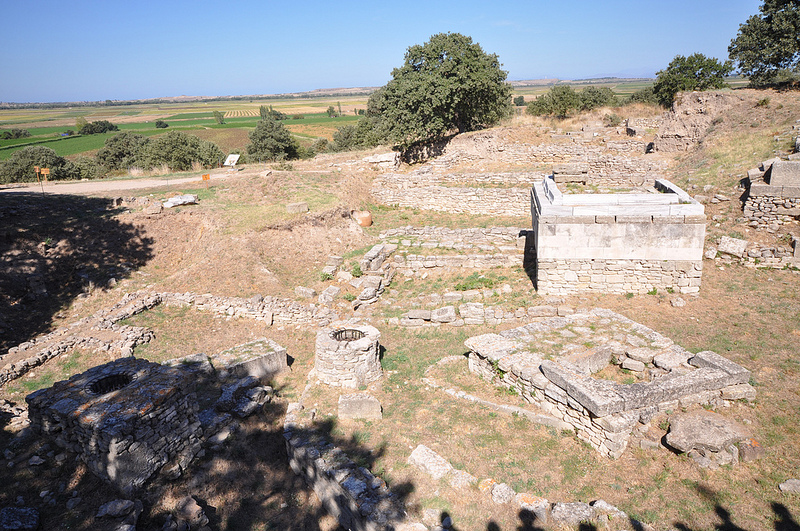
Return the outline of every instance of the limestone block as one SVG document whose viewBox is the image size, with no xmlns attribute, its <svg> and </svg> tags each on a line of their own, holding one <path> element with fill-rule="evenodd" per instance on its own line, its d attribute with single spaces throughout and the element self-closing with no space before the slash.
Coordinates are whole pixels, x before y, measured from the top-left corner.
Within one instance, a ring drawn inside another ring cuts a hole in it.
<svg viewBox="0 0 800 531">
<path fill-rule="evenodd" d="M 717 250 L 721 253 L 728 254 L 735 257 L 741 258 L 744 254 L 749 241 L 736 238 L 732 238 L 727 236 L 722 236 Z"/>
<path fill-rule="evenodd" d="M 727 449 L 730 445 L 746 439 L 750 436 L 746 428 L 740 424 L 721 415 L 708 411 L 703 410 L 673 416 L 670 420 L 670 430 L 666 437 L 666 442 L 672 447 L 682 452 L 688 452 L 692 450 L 719 452 Z"/>
<path fill-rule="evenodd" d="M 646 368 L 645 364 L 638 360 L 633 359 L 628 357 L 625 357 L 621 365 L 622 369 L 630 370 L 636 372 L 643 372 Z"/>
<path fill-rule="evenodd" d="M 698 353 L 688 361 L 690 364 L 696 367 L 704 367 L 721 370 L 734 378 L 736 383 L 749 383 L 750 371 L 720 355 L 712 351 L 703 351 Z"/>
<path fill-rule="evenodd" d="M 297 286 L 295 289 L 295 293 L 298 297 L 310 299 L 310 298 L 314 298 L 317 294 L 314 289 L 301 286 Z"/>
<path fill-rule="evenodd" d="M 431 311 L 429 310 L 417 309 L 413 309 L 408 311 L 407 318 L 410 319 L 414 319 L 418 320 L 431 321 Z"/>
<path fill-rule="evenodd" d="M 457 319 L 456 311 L 453 306 L 447 306 L 431 311 L 431 321 L 441 323 L 451 323 Z"/>
<path fill-rule="evenodd" d="M 304 213 L 309 211 L 308 203 L 304 202 L 298 202 L 296 203 L 290 203 L 286 205 L 286 209 L 288 213 Z"/>
<path fill-rule="evenodd" d="M 445 476 L 452 471 L 452 467 L 448 461 L 432 450 L 424 445 L 420 444 L 413 450 L 408 459 L 408 463 L 418 468 L 430 476 L 437 481 Z"/>
<path fill-rule="evenodd" d="M 370 395 L 359 393 L 354 394 L 340 395 L 338 403 L 338 416 L 342 419 L 365 419 L 369 420 L 382 419 L 382 412 L 381 405 L 377 398 Z"/>
<path fill-rule="evenodd" d="M 784 161 L 778 160 L 773 163 L 766 176 L 771 186 L 800 186 L 800 161 Z"/>
</svg>

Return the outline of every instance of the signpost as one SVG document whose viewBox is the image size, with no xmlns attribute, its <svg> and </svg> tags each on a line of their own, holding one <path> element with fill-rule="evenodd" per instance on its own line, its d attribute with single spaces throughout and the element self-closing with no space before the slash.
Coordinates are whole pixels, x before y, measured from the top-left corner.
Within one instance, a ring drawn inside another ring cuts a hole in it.
<svg viewBox="0 0 800 531">
<path fill-rule="evenodd" d="M 206 189 L 208 189 L 209 185 L 210 178 L 210 174 L 203 174 L 202 176 L 202 180 L 204 181 L 206 185 Z"/>
</svg>

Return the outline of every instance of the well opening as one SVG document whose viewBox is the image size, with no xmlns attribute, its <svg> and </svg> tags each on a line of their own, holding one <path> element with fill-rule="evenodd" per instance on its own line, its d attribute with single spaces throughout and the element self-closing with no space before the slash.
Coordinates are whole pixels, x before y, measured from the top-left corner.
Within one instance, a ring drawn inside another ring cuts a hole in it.
<svg viewBox="0 0 800 531">
<path fill-rule="evenodd" d="M 133 381 L 133 377 L 131 375 L 124 373 L 117 373 L 106 376 L 92 383 L 89 387 L 90 393 L 97 395 L 102 395 L 119 390 L 125 387 Z"/>
<path fill-rule="evenodd" d="M 331 333 L 331 337 L 337 341 L 353 341 L 361 339 L 367 335 L 363 331 L 356 329 L 346 329 L 342 329 L 336 330 Z"/>
</svg>

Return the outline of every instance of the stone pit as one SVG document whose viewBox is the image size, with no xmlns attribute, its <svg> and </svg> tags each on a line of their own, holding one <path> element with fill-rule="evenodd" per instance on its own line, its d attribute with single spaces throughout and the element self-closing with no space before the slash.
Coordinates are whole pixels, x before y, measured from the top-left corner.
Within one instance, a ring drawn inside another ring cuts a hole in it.
<svg viewBox="0 0 800 531">
<path fill-rule="evenodd" d="M 372 326 L 362 324 L 333 328 L 323 328 L 317 333 L 316 342 L 315 369 L 319 380 L 329 385 L 355 389 L 369 384 L 380 379 L 382 375 L 379 356 L 380 350 L 379 340 L 380 332 Z"/>
<path fill-rule="evenodd" d="M 735 400 L 755 398 L 755 389 L 749 385 L 750 371 L 711 351 L 693 354 L 656 332 L 610 310 L 596 309 L 588 312 L 550 318 L 496 334 L 487 334 L 470 338 L 465 343 L 469 350 L 469 369 L 483 378 L 507 385 L 545 412 L 573 426 L 579 438 L 587 442 L 604 455 L 617 458 L 623 453 L 637 424 L 647 424 L 656 414 L 700 404 L 724 406 Z"/>
<path fill-rule="evenodd" d="M 166 463 L 175 463 L 184 469 L 200 448 L 202 429 L 197 415 L 198 407 L 194 394 L 181 392 L 181 386 L 184 376 L 180 370 L 132 357 L 126 357 L 91 369 L 27 396 L 31 427 L 52 439 L 59 446 L 80 456 L 92 472 L 127 495 L 140 487 Z"/>
</svg>

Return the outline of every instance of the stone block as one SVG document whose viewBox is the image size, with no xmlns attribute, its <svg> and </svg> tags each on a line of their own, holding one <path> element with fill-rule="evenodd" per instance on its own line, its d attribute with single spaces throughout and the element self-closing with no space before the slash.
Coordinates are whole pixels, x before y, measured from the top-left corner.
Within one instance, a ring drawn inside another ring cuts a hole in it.
<svg viewBox="0 0 800 531">
<path fill-rule="evenodd" d="M 551 317 L 556 316 L 558 312 L 557 307 L 549 305 L 541 305 L 527 308 L 527 313 L 528 317 Z"/>
<path fill-rule="evenodd" d="M 712 412 L 705 410 L 677 415 L 670 418 L 670 430 L 666 437 L 666 441 L 671 447 L 683 452 L 688 452 L 692 450 L 719 452 L 724 450 L 734 443 L 747 439 L 749 435 L 745 427 L 734 421 Z"/>
<path fill-rule="evenodd" d="M 688 360 L 692 366 L 703 368 L 704 367 L 723 371 L 734 378 L 735 382 L 731 383 L 749 383 L 750 371 L 722 356 L 712 351 L 701 351 Z"/>
<path fill-rule="evenodd" d="M 444 477 L 454 469 L 448 461 L 429 448 L 420 444 L 413 450 L 408 459 L 408 463 L 418 468 L 427 474 L 431 476 L 434 480 L 438 480 Z"/>
<path fill-rule="evenodd" d="M 800 161 L 784 161 L 778 160 L 773 163 L 766 177 L 772 186 L 800 186 Z"/>
<path fill-rule="evenodd" d="M 761 197 L 765 196 L 770 197 L 780 197 L 781 191 L 781 187 L 772 186 L 767 184 L 761 184 L 763 183 L 755 184 L 755 183 L 750 185 L 749 190 L 749 195 L 752 197 Z"/>
<path fill-rule="evenodd" d="M 223 369 L 240 377 L 251 376 L 258 379 L 266 379 L 284 371 L 288 368 L 286 349 L 271 339 L 262 338 L 225 350 L 211 357 L 211 362 L 218 370 Z"/>
<path fill-rule="evenodd" d="M 432 322 L 443 323 L 451 323 L 457 319 L 456 311 L 453 306 L 447 306 L 432 311 L 430 317 Z"/>
<path fill-rule="evenodd" d="M 621 365 L 622 369 L 630 370 L 636 372 L 643 372 L 646 367 L 644 363 L 638 360 L 633 359 L 628 357 L 625 357 Z"/>
<path fill-rule="evenodd" d="M 596 416 L 601 417 L 624 410 L 624 400 L 615 389 L 613 383 L 605 380 L 597 380 L 574 373 L 549 360 L 544 360 L 541 365 L 541 370 L 548 379 L 566 392 L 571 397 Z"/>
<path fill-rule="evenodd" d="M 290 203 L 286 205 L 286 209 L 288 213 L 304 213 L 309 211 L 308 203 L 304 202 L 298 202 L 296 203 Z"/>
<path fill-rule="evenodd" d="M 741 258 L 744 254 L 749 241 L 736 238 L 732 238 L 727 236 L 722 236 L 718 248 L 718 252 L 730 255 L 739 258 Z"/>
<path fill-rule="evenodd" d="M 413 309 L 408 311 L 407 318 L 410 319 L 414 319 L 427 321 L 431 321 L 431 311 L 429 310 L 417 309 Z"/>
<path fill-rule="evenodd" d="M 301 286 L 296 286 L 294 292 L 295 290 L 295 295 L 299 297 L 308 299 L 313 298 L 318 294 L 314 289 Z"/>
<path fill-rule="evenodd" d="M 353 394 L 341 395 L 338 402 L 338 417 L 341 419 L 355 419 L 378 420 L 382 419 L 382 410 L 381 405 L 378 399 L 370 395 L 358 393 Z"/>
</svg>

